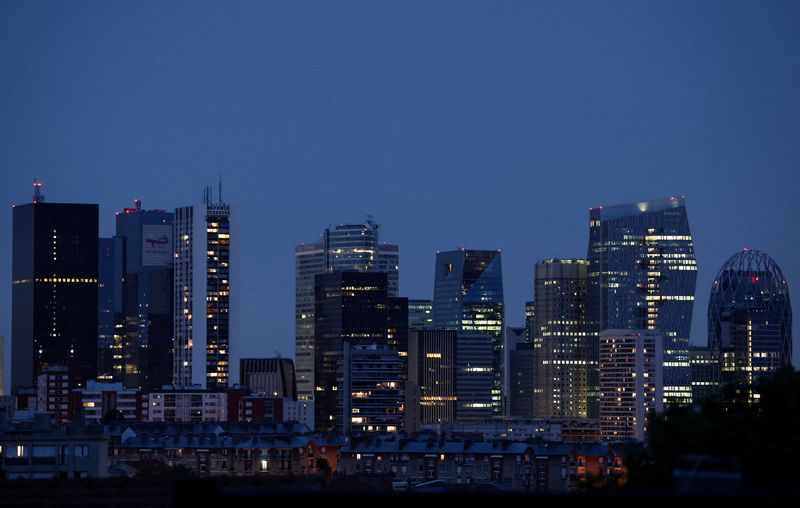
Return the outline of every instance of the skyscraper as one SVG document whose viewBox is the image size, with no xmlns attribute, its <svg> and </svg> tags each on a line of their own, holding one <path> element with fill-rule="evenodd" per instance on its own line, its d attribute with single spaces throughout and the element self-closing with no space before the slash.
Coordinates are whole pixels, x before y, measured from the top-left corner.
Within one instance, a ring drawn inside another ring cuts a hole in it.
<svg viewBox="0 0 800 508">
<path fill-rule="evenodd" d="M 116 215 L 116 239 L 121 245 L 121 265 L 123 275 L 121 285 L 121 300 L 117 322 L 122 324 L 121 335 L 121 380 L 126 388 L 157 389 L 172 382 L 173 314 L 174 310 L 173 293 L 173 266 L 174 260 L 173 213 L 162 210 L 142 210 L 141 201 L 135 200 L 135 208 L 126 208 Z"/>
<path fill-rule="evenodd" d="M 792 314 L 788 287 L 780 267 L 766 254 L 756 250 L 745 249 L 727 260 L 714 280 L 708 307 L 708 334 L 709 348 L 719 360 L 720 383 L 753 384 L 759 377 L 771 375 L 777 370 L 791 364 L 792 348 Z"/>
<path fill-rule="evenodd" d="M 433 327 L 433 318 L 432 313 L 433 306 L 431 300 L 417 299 L 409 299 L 408 304 L 408 311 L 409 329 L 414 329 L 419 330 Z"/>
<path fill-rule="evenodd" d="M 537 417 L 557 417 L 576 418 L 589 416 L 590 397 L 596 402 L 597 387 L 589 387 L 589 369 L 598 367 L 592 353 L 596 343 L 588 327 L 587 314 L 587 274 L 588 262 L 584 260 L 565 260 L 551 259 L 538 262 L 535 267 L 534 291 L 535 295 L 534 343 L 534 412 Z"/>
<path fill-rule="evenodd" d="M 12 359 L 11 390 L 13 394 L 21 387 L 31 387 L 44 368 L 58 365 L 73 367 L 83 379 L 94 378 L 97 372 L 98 310 L 98 204 L 74 204 L 44 203 L 38 185 L 33 203 L 14 206 L 13 213 L 12 307 Z"/>
<path fill-rule="evenodd" d="M 672 197 L 664 199 L 590 209 L 589 268 L 588 272 L 589 314 L 595 335 L 606 329 L 641 329 L 661 332 L 664 337 L 664 392 L 666 401 L 686 403 L 691 401 L 689 341 L 697 268 L 685 205 L 684 197 Z"/>
<path fill-rule="evenodd" d="M 644 330 L 621 330 L 609 329 L 602 332 L 599 338 L 599 379 L 600 393 L 599 402 L 600 432 L 602 440 L 619 441 L 632 438 L 643 441 L 647 428 L 647 416 L 651 411 L 660 412 L 663 408 L 663 337 L 660 333 Z"/>
<path fill-rule="evenodd" d="M 503 341 L 504 337 L 504 307 L 501 256 L 500 250 L 474 250 L 460 249 L 455 251 L 437 252 L 436 260 L 433 308 L 433 327 L 465 332 L 485 334 L 491 338 L 493 387 L 492 392 L 493 413 L 498 415 L 503 413 L 502 401 L 503 397 L 504 363 Z"/>
<path fill-rule="evenodd" d="M 120 288 L 123 278 L 121 265 L 122 259 L 121 240 L 113 238 L 99 238 L 98 267 L 98 361 L 97 380 L 107 382 L 113 382 L 121 379 L 122 367 L 122 352 L 121 335 L 117 333 L 115 316 L 121 315 L 122 298 L 117 298 L 117 293 Z"/>
<path fill-rule="evenodd" d="M 353 346 L 348 343 L 344 349 L 342 376 L 340 383 L 342 393 L 352 395 L 341 398 L 342 404 L 336 418 L 341 421 L 341 428 L 345 434 L 373 432 L 397 432 L 403 429 L 404 413 L 403 369 L 401 359 L 396 350 L 386 345 L 374 343 L 360 343 Z"/>
<path fill-rule="evenodd" d="M 236 328 L 238 307 L 236 303 L 237 284 L 236 243 L 236 215 L 231 206 L 220 199 L 215 203 L 208 189 L 204 204 L 175 209 L 174 218 L 174 234 L 176 242 L 174 265 L 174 332 L 173 383 L 177 386 L 199 385 L 211 389 L 228 387 L 230 379 L 238 379 L 238 340 Z"/>
<path fill-rule="evenodd" d="M 342 411 L 352 394 L 346 392 L 344 377 L 349 368 L 345 363 L 345 350 L 361 344 L 388 345 L 387 274 L 377 272 L 335 271 L 316 275 L 315 280 L 315 387 L 314 408 L 315 430 L 323 432 L 342 431 Z"/>
<path fill-rule="evenodd" d="M 387 272 L 388 292 L 390 297 L 398 297 L 399 247 L 393 244 L 379 243 L 378 232 L 380 227 L 369 217 L 366 222 L 354 224 L 341 224 L 333 228 L 328 228 L 323 232 L 321 241 L 315 243 L 298 245 L 295 249 L 296 275 L 296 303 L 295 310 L 296 336 L 295 363 L 297 378 L 298 399 L 303 400 L 312 400 L 314 393 L 314 289 L 315 275 L 334 271 Z"/>
<path fill-rule="evenodd" d="M 456 333 L 456 372 L 455 376 L 456 388 L 456 420 L 461 423 L 482 423 L 491 418 L 496 406 L 494 341 L 492 337 L 485 334 L 464 331 Z"/>
</svg>

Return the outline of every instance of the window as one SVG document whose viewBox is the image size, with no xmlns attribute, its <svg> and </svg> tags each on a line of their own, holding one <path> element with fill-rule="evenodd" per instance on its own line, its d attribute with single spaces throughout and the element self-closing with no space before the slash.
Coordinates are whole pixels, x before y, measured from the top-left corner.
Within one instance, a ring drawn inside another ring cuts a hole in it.
<svg viewBox="0 0 800 508">
<path fill-rule="evenodd" d="M 74 456 L 77 457 L 88 457 L 89 455 L 89 446 L 87 445 L 75 445 L 74 448 Z"/>
<path fill-rule="evenodd" d="M 28 453 L 28 448 L 24 445 L 18 444 L 20 445 L 16 445 L 8 446 L 8 448 L 5 448 L 5 457 L 10 458 L 22 458 L 27 457 Z"/>
</svg>

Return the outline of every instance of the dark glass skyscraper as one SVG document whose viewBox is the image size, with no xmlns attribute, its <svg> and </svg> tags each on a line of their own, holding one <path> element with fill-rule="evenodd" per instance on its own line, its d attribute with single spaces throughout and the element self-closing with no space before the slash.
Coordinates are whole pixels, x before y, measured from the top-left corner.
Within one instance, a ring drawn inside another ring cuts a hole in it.
<svg viewBox="0 0 800 508">
<path fill-rule="evenodd" d="M 788 286 L 780 268 L 767 254 L 755 250 L 745 249 L 727 260 L 713 282 L 708 311 L 708 332 L 709 348 L 720 361 L 721 383 L 734 383 L 751 384 L 762 376 L 770 375 L 784 366 L 791 364 L 792 346 L 792 315 Z"/>
<path fill-rule="evenodd" d="M 126 208 L 116 215 L 116 238 L 121 244 L 121 263 L 123 272 L 121 312 L 116 321 L 122 324 L 121 359 L 121 380 L 127 388 L 156 389 L 172 382 L 173 312 L 173 264 L 174 258 L 173 213 L 162 210 L 141 210 L 141 202 L 137 200 L 135 208 Z"/>
<path fill-rule="evenodd" d="M 502 275 L 501 254 L 499 250 L 474 250 L 460 249 L 455 251 L 438 252 L 436 258 L 433 315 L 434 327 L 464 332 L 485 334 L 491 338 L 493 381 L 492 395 L 493 413 L 498 415 L 503 413 L 504 347 L 504 305 Z"/>
<path fill-rule="evenodd" d="M 344 388 L 344 377 L 348 369 L 345 363 L 345 350 L 361 344 L 388 345 L 389 316 L 388 308 L 387 274 L 379 272 L 335 272 L 315 275 L 315 369 L 314 378 L 316 383 L 314 405 L 315 430 L 325 432 L 342 430 L 342 410 L 350 402 L 343 400 L 351 396 Z"/>
<path fill-rule="evenodd" d="M 46 203 L 40 201 L 13 207 L 12 313 L 12 363 L 11 386 L 12 394 L 22 387 L 31 387 L 44 368 L 57 365 L 70 366 L 83 379 L 95 378 L 97 373 L 98 308 L 98 205 Z"/>
<path fill-rule="evenodd" d="M 113 382 L 121 379 L 121 340 L 115 326 L 117 316 L 121 316 L 121 308 L 122 298 L 118 296 L 123 279 L 121 263 L 122 259 L 121 239 L 113 238 L 99 238 L 98 269 L 98 366 L 97 381 Z"/>
<path fill-rule="evenodd" d="M 588 253 L 589 266 L 588 275 L 589 312 L 593 333 L 597 335 L 605 329 L 639 329 L 660 331 L 664 337 L 664 392 L 666 401 L 683 403 L 691 401 L 689 342 L 697 269 L 684 198 L 672 197 L 664 199 L 590 209 L 590 233 Z"/>
<path fill-rule="evenodd" d="M 295 339 L 295 355 L 298 396 L 299 400 L 312 400 L 314 393 L 314 334 L 314 282 L 317 274 L 339 271 L 383 272 L 387 274 L 389 297 L 398 297 L 399 248 L 396 244 L 379 243 L 379 226 L 370 218 L 363 223 L 342 224 L 324 230 L 320 242 L 298 245 L 295 249 L 296 272 Z"/>
<path fill-rule="evenodd" d="M 592 353 L 595 342 L 588 327 L 587 312 L 587 274 L 588 262 L 584 260 L 564 260 L 552 259 L 538 262 L 535 267 L 535 313 L 533 337 L 534 365 L 534 414 L 538 417 L 564 417 L 568 418 L 587 417 L 590 413 L 589 406 L 597 404 L 597 387 L 589 384 L 589 370 L 598 368 Z"/>
</svg>

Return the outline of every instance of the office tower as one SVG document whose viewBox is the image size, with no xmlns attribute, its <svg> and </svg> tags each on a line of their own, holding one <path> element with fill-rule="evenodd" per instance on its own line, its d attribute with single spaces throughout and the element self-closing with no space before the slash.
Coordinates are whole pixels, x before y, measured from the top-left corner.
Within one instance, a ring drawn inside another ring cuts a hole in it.
<svg viewBox="0 0 800 508">
<path fill-rule="evenodd" d="M 240 363 L 240 372 L 239 385 L 249 387 L 249 392 L 277 397 L 297 399 L 294 363 L 291 359 L 277 358 L 241 358 Z"/>
<path fill-rule="evenodd" d="M 771 375 L 777 370 L 791 364 L 792 346 L 792 315 L 788 286 L 779 266 L 766 254 L 757 250 L 745 249 L 727 260 L 714 280 L 708 307 L 708 345 L 720 361 L 721 383 L 753 384 L 758 378 Z"/>
<path fill-rule="evenodd" d="M 602 332 L 599 338 L 599 369 L 600 391 L 599 410 L 601 439 L 611 441 L 618 441 L 629 439 L 643 440 L 647 429 L 647 415 L 652 411 L 659 412 L 663 410 L 663 337 L 660 333 L 647 330 L 633 330 L 609 329 Z"/>
<path fill-rule="evenodd" d="M 643 329 L 662 332 L 664 339 L 664 393 L 667 402 L 686 403 L 691 402 L 689 341 L 697 268 L 685 205 L 684 197 L 673 197 L 664 199 L 590 209 L 590 235 L 588 252 L 589 268 L 588 272 L 589 314 L 595 335 L 606 329 Z"/>
<path fill-rule="evenodd" d="M 345 343 L 342 360 L 342 376 L 339 384 L 342 388 L 342 393 L 352 395 L 342 397 L 340 409 L 337 407 L 336 419 L 341 422 L 341 428 L 345 434 L 371 432 L 392 433 L 403 429 L 404 412 L 403 371 L 402 363 L 395 349 L 386 345 L 374 343 L 360 343 L 353 345 Z"/>
<path fill-rule="evenodd" d="M 37 186 L 37 197 L 33 203 L 14 206 L 13 212 L 12 311 L 12 357 L 11 390 L 13 394 L 20 388 L 33 386 L 42 369 L 50 366 L 69 365 L 78 370 L 83 379 L 95 377 L 97 373 L 98 303 L 98 204 L 64 204 L 43 202 Z"/>
<path fill-rule="evenodd" d="M 100 238 L 98 242 L 99 249 L 98 256 L 98 340 L 97 379 L 106 382 L 121 379 L 121 341 L 114 339 L 121 337 L 116 333 L 115 322 L 115 315 L 121 314 L 117 306 L 122 304 L 116 297 L 117 288 L 122 284 L 121 257 L 121 241 L 114 238 Z"/>
<path fill-rule="evenodd" d="M 517 345 L 524 345 L 528 342 L 526 336 L 526 327 L 506 327 L 505 331 L 504 354 L 504 364 L 503 371 L 505 377 L 503 381 L 504 393 L 504 400 L 503 404 L 506 409 L 506 415 L 509 416 L 513 415 L 510 409 L 511 389 L 512 391 L 511 379 L 512 375 L 511 370 L 511 361 L 513 353 L 517 350 Z"/>
<path fill-rule="evenodd" d="M 593 354 L 594 341 L 587 322 L 587 261 L 550 259 L 536 263 L 534 282 L 535 303 L 534 336 L 534 412 L 537 417 L 577 418 L 589 416 L 590 398 L 596 398 L 597 387 L 590 387 L 589 370 L 598 367 Z"/>
<path fill-rule="evenodd" d="M 344 372 L 344 352 L 350 347 L 361 344 L 372 344 L 387 345 L 388 325 L 388 308 L 387 274 L 378 272 L 333 271 L 315 276 L 315 380 L 314 414 L 316 430 L 322 432 L 341 431 L 341 419 L 337 417 L 345 403 L 342 399 L 351 397 L 342 387 Z"/>
<path fill-rule="evenodd" d="M 702 402 L 705 399 L 719 393 L 720 384 L 719 361 L 716 354 L 709 348 L 705 346 L 690 346 L 691 379 L 692 385 L 692 399 L 695 404 Z"/>
<path fill-rule="evenodd" d="M 117 378 L 125 387 L 152 390 L 172 382 L 173 315 L 174 310 L 173 293 L 173 266 L 174 260 L 173 213 L 162 210 L 142 210 L 141 201 L 136 199 L 134 208 L 127 208 L 116 214 L 116 234 L 114 238 L 119 244 L 120 252 L 119 257 L 122 274 L 119 291 L 120 299 L 116 321 L 120 328 L 121 377 Z"/>
<path fill-rule="evenodd" d="M 414 416 L 423 424 L 450 423 L 481 423 L 492 417 L 492 390 L 493 386 L 492 365 L 493 360 L 491 337 L 482 334 L 439 329 L 411 330 L 409 337 L 409 362 L 407 390 L 416 391 L 416 404 L 411 405 L 407 402 L 407 422 L 412 418 L 410 414 L 419 407 L 419 414 Z"/>
<path fill-rule="evenodd" d="M 296 275 L 296 295 L 295 318 L 296 328 L 295 367 L 298 399 L 306 401 L 312 401 L 314 392 L 314 322 L 315 296 L 314 281 L 317 274 L 326 273 L 324 241 L 313 244 L 300 244 L 295 249 Z"/>
<path fill-rule="evenodd" d="M 485 334 L 464 331 L 456 333 L 456 420 L 461 423 L 481 423 L 491 418 L 496 404 L 495 396 L 496 384 L 494 373 L 495 358 L 494 343 L 493 338 Z"/>
<path fill-rule="evenodd" d="M 208 189 L 203 204 L 175 209 L 174 218 L 174 235 L 176 242 L 174 265 L 174 332 L 173 383 L 177 386 L 199 385 L 211 389 L 227 388 L 231 379 L 238 379 L 238 338 L 236 333 L 238 308 L 236 300 L 238 278 L 236 256 L 237 215 L 232 207 L 220 198 L 216 203 Z"/>
<path fill-rule="evenodd" d="M 474 250 L 460 249 L 455 251 L 437 252 L 436 260 L 433 311 L 434 328 L 454 329 L 459 332 L 478 333 L 485 334 L 491 338 L 493 386 L 492 390 L 493 414 L 498 415 L 503 414 L 502 401 L 504 375 L 503 371 L 504 357 L 503 349 L 504 331 L 504 307 L 502 277 L 501 254 L 499 250 Z"/>
<path fill-rule="evenodd" d="M 423 424 L 455 422 L 456 418 L 456 331 L 450 330 L 414 329 L 409 333 L 409 367 L 407 389 L 418 389 L 419 422 Z M 405 404 L 410 411 L 411 402 Z"/>
<path fill-rule="evenodd" d="M 531 343 L 533 342 L 535 321 L 535 301 L 529 301 L 525 303 L 525 330 L 527 342 Z"/>
<path fill-rule="evenodd" d="M 416 330 L 433 328 L 433 306 L 431 300 L 417 299 L 409 299 L 408 304 L 408 315 L 409 329 L 416 329 Z"/>
<path fill-rule="evenodd" d="M 532 418 L 536 417 L 534 407 L 535 371 L 534 348 L 532 343 L 520 343 L 510 352 L 509 371 L 509 409 L 508 414 L 513 417 Z"/>
<path fill-rule="evenodd" d="M 314 308 L 314 289 L 315 275 L 334 271 L 387 272 L 388 293 L 390 297 L 398 297 L 399 247 L 393 244 L 379 243 L 378 238 L 379 227 L 370 217 L 366 222 L 357 224 L 342 224 L 324 231 L 319 242 L 299 245 L 295 247 L 296 277 L 296 303 L 295 312 L 296 334 L 295 364 L 297 377 L 298 399 L 303 400 L 312 400 L 314 393 Z"/>
</svg>

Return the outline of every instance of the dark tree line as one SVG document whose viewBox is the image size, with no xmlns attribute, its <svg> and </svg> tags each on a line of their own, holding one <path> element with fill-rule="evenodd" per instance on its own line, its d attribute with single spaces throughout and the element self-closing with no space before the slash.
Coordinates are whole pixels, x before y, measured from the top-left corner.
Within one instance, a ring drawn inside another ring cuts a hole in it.
<svg viewBox="0 0 800 508">
<path fill-rule="evenodd" d="M 788 486 L 797 484 L 800 471 L 800 373 L 789 367 L 752 386 L 726 386 L 719 395 L 704 400 L 692 407 L 669 406 L 662 414 L 650 416 L 646 445 L 632 445 L 625 457 L 628 470 L 628 485 L 632 488 L 655 489 L 671 489 L 677 484 L 674 475 L 676 465 L 682 457 L 694 455 L 708 455 L 723 463 L 736 464 L 745 485 L 762 487 L 775 485 Z"/>
</svg>

